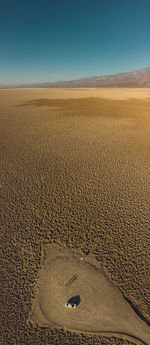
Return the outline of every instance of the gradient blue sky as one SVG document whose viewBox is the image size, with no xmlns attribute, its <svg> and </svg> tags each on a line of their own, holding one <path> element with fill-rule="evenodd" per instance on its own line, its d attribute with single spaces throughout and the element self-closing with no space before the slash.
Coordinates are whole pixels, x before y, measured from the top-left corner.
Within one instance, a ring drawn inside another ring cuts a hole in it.
<svg viewBox="0 0 150 345">
<path fill-rule="evenodd" d="M 0 84 L 28 83 L 62 80 L 76 79 L 84 77 L 107 74 L 111 74 L 138 69 L 150 66 L 150 0 L 39 0 L 0 0 Z"/>
</svg>

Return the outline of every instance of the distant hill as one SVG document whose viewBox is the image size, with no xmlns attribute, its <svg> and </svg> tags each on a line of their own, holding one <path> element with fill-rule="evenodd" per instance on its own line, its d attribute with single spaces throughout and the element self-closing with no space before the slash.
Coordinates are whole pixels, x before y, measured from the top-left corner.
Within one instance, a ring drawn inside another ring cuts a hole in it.
<svg viewBox="0 0 150 345">
<path fill-rule="evenodd" d="M 150 87 L 150 67 L 148 67 L 143 69 L 132 71 L 134 72 L 127 72 L 113 75 L 105 76 L 106 75 L 100 76 L 96 76 L 88 78 L 82 78 L 84 79 L 66 81 L 48 82 L 44 83 L 28 84 L 24 84 L 15 86 L 11 86 L 12 89 L 14 87 L 21 88 L 69 88 L 88 87 L 92 88 L 101 87 Z M 0 86 L 0 88 L 4 88 L 4 86 Z"/>
</svg>

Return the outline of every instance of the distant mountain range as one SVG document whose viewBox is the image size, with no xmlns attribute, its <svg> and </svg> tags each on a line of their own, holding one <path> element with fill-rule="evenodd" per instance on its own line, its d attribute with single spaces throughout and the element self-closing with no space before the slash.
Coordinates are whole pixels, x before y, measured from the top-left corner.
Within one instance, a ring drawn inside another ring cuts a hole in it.
<svg viewBox="0 0 150 345">
<path fill-rule="evenodd" d="M 96 76 L 88 78 L 82 78 L 84 79 L 66 81 L 48 82 L 44 83 L 26 84 L 17 85 L 12 86 L 8 86 L 0 85 L 0 88 L 77 88 L 81 87 L 85 88 L 87 87 L 91 88 L 106 87 L 150 87 L 150 67 L 148 67 L 143 69 L 132 71 L 134 72 L 127 72 L 113 75 L 105 76 L 106 75 L 100 76 Z"/>
</svg>

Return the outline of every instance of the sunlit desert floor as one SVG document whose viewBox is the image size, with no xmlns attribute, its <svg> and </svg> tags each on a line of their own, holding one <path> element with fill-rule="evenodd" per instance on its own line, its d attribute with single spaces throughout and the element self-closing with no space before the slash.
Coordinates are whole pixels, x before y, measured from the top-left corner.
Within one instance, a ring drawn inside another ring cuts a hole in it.
<svg viewBox="0 0 150 345">
<path fill-rule="evenodd" d="M 1 158 L 0 181 L 2 265 L 2 289 L 1 306 L 2 338 L 0 344 L 34 345 L 61 344 L 117 345 L 132 344 L 125 340 L 109 337 L 90 336 L 80 333 L 72 333 L 64 329 L 35 327 L 27 322 L 36 290 L 39 272 L 43 258 L 43 249 L 46 244 L 55 244 L 72 249 L 77 249 L 86 254 L 91 253 L 105 268 L 110 279 L 121 291 L 136 313 L 146 324 L 150 325 L 149 263 L 150 235 L 150 89 L 15 89 L 13 90 L 0 90 L 0 126 Z"/>
</svg>

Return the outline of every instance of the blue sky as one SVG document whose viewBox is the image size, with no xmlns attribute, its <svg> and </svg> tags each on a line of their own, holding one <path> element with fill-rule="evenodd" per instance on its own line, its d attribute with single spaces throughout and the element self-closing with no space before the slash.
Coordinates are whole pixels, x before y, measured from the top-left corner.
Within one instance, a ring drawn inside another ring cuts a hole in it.
<svg viewBox="0 0 150 345">
<path fill-rule="evenodd" d="M 0 84 L 10 84 L 40 82 L 60 80 L 67 80 L 98 75 L 111 74 L 138 69 L 150 66 L 150 0 L 39 0 L 0 0 Z"/>
</svg>

